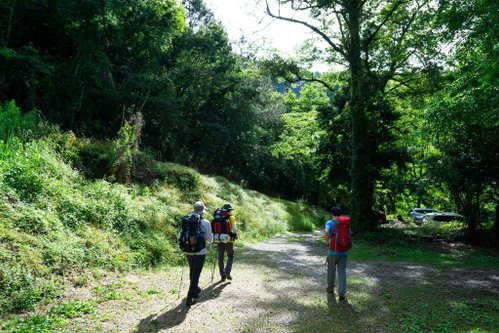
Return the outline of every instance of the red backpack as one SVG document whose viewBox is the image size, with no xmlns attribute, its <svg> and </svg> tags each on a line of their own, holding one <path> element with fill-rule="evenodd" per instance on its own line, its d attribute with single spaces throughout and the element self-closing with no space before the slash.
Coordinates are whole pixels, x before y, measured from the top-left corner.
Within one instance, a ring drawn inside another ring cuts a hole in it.
<svg viewBox="0 0 499 333">
<path fill-rule="evenodd" d="M 346 252 L 350 250 L 352 246 L 352 242 L 351 235 L 352 233 L 350 227 L 350 218 L 347 216 L 339 216 L 335 222 L 333 219 L 333 227 L 329 229 L 330 243 L 330 249 L 339 252 Z"/>
<path fill-rule="evenodd" d="M 229 216 L 229 212 L 225 210 L 218 208 L 220 209 L 215 210 L 213 214 L 214 218 L 211 223 L 212 232 L 218 234 L 227 234 L 231 233 L 231 228 Z"/>
</svg>

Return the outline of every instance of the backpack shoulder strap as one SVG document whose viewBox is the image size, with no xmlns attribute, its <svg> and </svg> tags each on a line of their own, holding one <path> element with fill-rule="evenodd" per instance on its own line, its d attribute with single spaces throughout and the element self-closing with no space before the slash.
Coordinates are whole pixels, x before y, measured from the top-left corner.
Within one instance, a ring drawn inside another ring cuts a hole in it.
<svg viewBox="0 0 499 333">
<path fill-rule="evenodd" d="M 198 222 L 198 226 L 200 234 L 204 235 L 205 234 L 205 230 L 203 226 L 203 217 L 201 216 Z M 208 222 L 208 227 L 211 228 L 211 223 Z"/>
</svg>

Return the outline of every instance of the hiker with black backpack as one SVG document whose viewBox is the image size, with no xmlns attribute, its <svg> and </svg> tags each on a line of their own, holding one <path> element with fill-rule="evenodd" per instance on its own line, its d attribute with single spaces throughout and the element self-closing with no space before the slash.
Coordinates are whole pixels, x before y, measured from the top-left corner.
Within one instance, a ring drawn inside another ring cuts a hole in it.
<svg viewBox="0 0 499 333">
<path fill-rule="evenodd" d="M 230 203 L 225 203 L 222 208 L 215 210 L 213 219 L 211 223 L 212 231 L 214 235 L 214 241 L 217 245 L 219 273 L 222 281 L 228 280 L 232 280 L 231 272 L 234 258 L 234 242 L 237 238 L 237 231 L 236 220 L 232 213 L 233 209 Z M 224 265 L 225 252 L 227 252 L 227 264 Z"/>
<path fill-rule="evenodd" d="M 327 262 L 328 266 L 327 275 L 327 292 L 334 295 L 334 290 L 336 270 L 338 274 L 338 292 L 339 300 L 346 300 L 346 290 L 347 286 L 346 275 L 346 268 L 348 252 L 352 246 L 350 223 L 350 218 L 347 216 L 341 215 L 341 209 L 337 207 L 332 207 L 330 213 L 332 218 L 326 222 L 325 229 L 325 238 L 328 249 L 328 253 Z"/>
<path fill-rule="evenodd" d="M 203 218 L 203 214 L 207 212 L 208 210 L 202 201 L 199 201 L 194 204 L 194 209 L 189 215 L 182 217 L 182 227 L 179 239 L 179 244 L 182 251 L 186 254 L 186 258 L 189 265 L 190 286 L 188 291 L 186 305 L 190 306 L 196 303 L 195 299 L 199 296 L 201 289 L 198 285 L 201 273 L 206 257 L 207 252 L 206 243 L 213 241 L 213 235 L 211 229 L 210 222 Z"/>
</svg>

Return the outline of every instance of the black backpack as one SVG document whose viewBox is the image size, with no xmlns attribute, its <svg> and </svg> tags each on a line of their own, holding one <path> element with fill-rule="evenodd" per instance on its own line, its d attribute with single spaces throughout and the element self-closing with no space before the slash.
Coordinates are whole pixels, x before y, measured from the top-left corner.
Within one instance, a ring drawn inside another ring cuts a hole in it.
<svg viewBox="0 0 499 333">
<path fill-rule="evenodd" d="M 202 217 L 196 213 L 192 215 L 188 215 L 183 217 L 181 221 L 182 226 L 179 239 L 179 246 L 181 250 L 185 252 L 192 253 L 197 252 L 205 248 L 206 245 L 204 233 L 201 226 Z"/>
<path fill-rule="evenodd" d="M 213 233 L 216 234 L 230 234 L 231 232 L 231 228 L 229 216 L 229 212 L 223 209 L 219 208 L 219 209 L 215 210 L 213 216 L 214 214 L 214 218 L 211 223 L 211 228 Z"/>
</svg>

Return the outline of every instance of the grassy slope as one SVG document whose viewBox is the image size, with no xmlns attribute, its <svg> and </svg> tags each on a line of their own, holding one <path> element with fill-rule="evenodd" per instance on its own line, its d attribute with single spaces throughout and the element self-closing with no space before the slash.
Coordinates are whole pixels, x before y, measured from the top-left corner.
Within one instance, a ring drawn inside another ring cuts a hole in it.
<svg viewBox="0 0 499 333">
<path fill-rule="evenodd" d="M 68 284 L 83 285 L 109 271 L 122 271 L 156 266 L 177 264 L 180 258 L 176 243 L 179 218 L 189 212 L 194 201 L 203 199 L 211 209 L 220 206 L 225 202 L 232 202 L 239 224 L 241 241 L 250 241 L 290 230 L 312 230 L 316 222 L 324 220 L 322 214 L 302 205 L 275 199 L 231 183 L 224 178 L 204 176 L 193 170 L 179 165 L 164 163 L 155 164 L 159 175 L 151 186 L 131 185 L 127 186 L 100 180 L 90 181 L 69 165 L 61 155 L 66 153 L 64 145 L 54 144 L 54 140 L 43 139 L 24 144 L 13 141 L 0 144 L 0 288 L 0 315 L 29 309 L 60 295 Z"/>
</svg>

